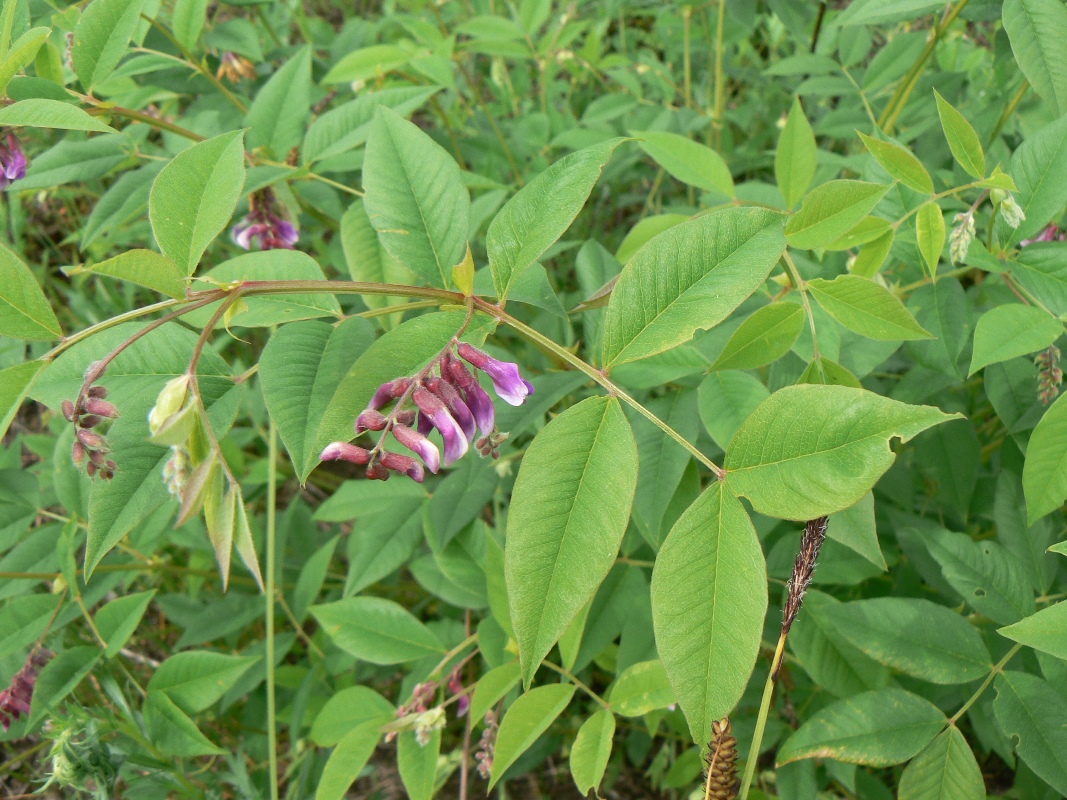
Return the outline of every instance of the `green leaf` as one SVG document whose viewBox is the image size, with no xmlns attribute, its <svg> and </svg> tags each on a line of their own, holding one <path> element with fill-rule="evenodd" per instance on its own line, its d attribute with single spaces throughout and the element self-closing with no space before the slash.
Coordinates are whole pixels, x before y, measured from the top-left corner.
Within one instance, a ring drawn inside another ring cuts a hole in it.
<svg viewBox="0 0 1067 800">
<path fill-rule="evenodd" d="M 120 597 L 108 603 L 95 613 L 94 622 L 101 636 L 108 645 L 105 651 L 105 657 L 112 658 L 117 655 L 134 632 L 147 609 L 148 605 L 156 594 L 156 590 L 150 590 Z"/>
<path fill-rule="evenodd" d="M 654 710 L 664 708 L 675 703 L 676 698 L 661 660 L 654 659 L 633 664 L 626 668 L 613 685 L 608 699 L 613 711 L 621 716 L 633 717 L 642 716 Z"/>
<path fill-rule="evenodd" d="M 938 735 L 923 751 L 911 761 L 901 774 L 898 795 L 899 800 L 985 800 L 986 795 L 984 779 L 971 749 L 963 735 L 956 726 L 952 726 Z"/>
<path fill-rule="evenodd" d="M 71 59 L 74 71 L 85 90 L 90 91 L 109 76 L 126 53 L 127 45 L 138 24 L 144 0 L 94 0 L 84 10 L 74 31 Z"/>
<path fill-rule="evenodd" d="M 13 126 L 24 126 L 28 128 L 56 128 L 60 130 L 94 130 L 103 133 L 117 133 L 115 129 L 100 122 L 97 118 L 66 102 L 37 97 L 27 100 L 20 100 L 0 110 L 0 125 Z"/>
<path fill-rule="evenodd" d="M 988 652 L 976 628 L 958 614 L 945 607 L 927 600 L 915 598 L 882 597 L 844 603 L 825 610 L 830 623 L 853 645 L 878 662 L 925 681 L 941 684 L 965 683 L 985 676 L 992 667 Z"/>
<path fill-rule="evenodd" d="M 374 597 L 353 597 L 348 599 L 310 607 L 310 611 L 337 646 L 360 659 L 374 664 L 387 665 L 413 661 L 423 657 L 443 653 L 445 649 L 435 634 L 400 605 L 392 601 Z"/>
<path fill-rule="evenodd" d="M 888 566 L 880 548 L 877 535 L 873 494 L 867 493 L 857 504 L 830 516 L 826 533 L 829 538 L 839 542 L 860 555 L 882 570 L 887 570 Z"/>
<path fill-rule="evenodd" d="M 351 732 L 368 722 L 378 719 L 395 719 L 396 708 L 377 692 L 366 686 L 357 685 L 342 689 L 331 696 L 316 716 L 310 734 L 311 740 L 321 747 L 329 747 L 337 745 Z"/>
<path fill-rule="evenodd" d="M 62 330 L 44 294 L 27 265 L 6 245 L 0 244 L 0 335 L 26 340 L 54 340 L 62 337 Z"/>
<path fill-rule="evenodd" d="M 316 789 L 315 800 L 343 800 L 352 784 L 356 780 L 371 757 L 382 735 L 381 726 L 390 720 L 383 716 L 371 719 L 358 725 L 346 734 L 337 744 L 326 763 Z"/>
<path fill-rule="evenodd" d="M 1023 485 L 1029 524 L 1060 508 L 1067 499 L 1067 394 L 1063 394 L 1054 402 L 1041 419 L 1030 438 L 1023 473 Z"/>
<path fill-rule="evenodd" d="M 886 688 L 863 693 L 833 703 L 820 711 L 802 725 L 779 749 L 776 760 L 779 765 L 806 758 L 826 758 L 874 767 L 885 767 L 907 761 L 921 751 L 945 726 L 945 716 L 938 708 L 923 698 L 898 688 Z"/>
<path fill-rule="evenodd" d="M 11 80 L 21 69 L 34 59 L 41 46 L 48 38 L 51 31 L 46 27 L 36 27 L 25 32 L 12 45 L 10 51 L 6 52 L 0 62 L 0 96 L 5 96 Z M 15 3 L 9 5 L 14 7 Z"/>
<path fill-rule="evenodd" d="M 233 131 L 196 144 L 178 154 L 161 171 L 153 183 L 149 199 L 149 214 L 154 235 L 163 253 L 172 259 L 187 276 L 193 274 L 206 248 L 228 224 L 241 195 L 244 184 L 244 158 L 243 131 Z"/>
<path fill-rule="evenodd" d="M 496 292 L 501 301 L 505 300 L 516 279 L 562 236 L 581 210 L 607 162 L 622 139 L 611 139 L 570 154 L 557 161 L 528 184 L 506 203 L 490 224 L 486 237 L 486 246 Z"/>
<path fill-rule="evenodd" d="M 911 340 L 932 338 L 931 334 L 921 327 L 899 299 L 886 289 L 871 280 L 854 275 L 841 275 L 831 281 L 819 278 L 807 282 L 807 286 L 822 308 L 844 326 L 868 338 L 883 341 Z"/>
<path fill-rule="evenodd" d="M 323 84 L 338 83 L 348 83 L 380 75 L 403 66 L 415 55 L 411 48 L 390 44 L 382 44 L 361 48 L 347 54 L 329 70 L 322 80 Z"/>
<path fill-rule="evenodd" d="M 173 15 L 172 14 L 174 36 L 186 50 L 194 50 L 205 25 L 207 5 L 207 0 L 175 0 Z"/>
<path fill-rule="evenodd" d="M 398 770 L 409 800 L 431 800 L 434 793 L 438 757 L 440 753 L 441 741 L 441 729 L 431 732 L 428 743 L 420 744 L 416 738 L 416 732 L 412 730 L 404 731 L 399 734 L 397 747 L 398 759 Z"/>
<path fill-rule="evenodd" d="M 507 770 L 548 728 L 569 703 L 575 691 L 575 686 L 571 684 L 550 684 L 535 688 L 521 695 L 505 713 L 498 732 L 489 783 L 490 791 Z"/>
<path fill-rule="evenodd" d="M 44 717 L 58 715 L 59 705 L 91 671 L 103 654 L 95 646 L 76 646 L 65 650 L 54 657 L 41 671 L 33 688 L 30 717 L 30 726 L 34 725 Z"/>
<path fill-rule="evenodd" d="M 150 694 L 157 693 L 165 694 L 183 712 L 190 714 L 203 711 L 220 699 L 259 659 L 254 656 L 238 656 L 206 651 L 187 651 L 170 656 L 153 673 L 147 687 Z"/>
<path fill-rule="evenodd" d="M 642 149 L 673 177 L 686 184 L 711 192 L 717 192 L 731 197 L 735 194 L 732 176 L 728 165 L 716 151 L 685 136 L 664 131 L 632 131 Z"/>
<path fill-rule="evenodd" d="M 895 231 L 890 231 L 865 245 L 861 248 L 850 268 L 851 273 L 866 278 L 873 278 L 878 272 L 888 256 L 894 242 Z"/>
<path fill-rule="evenodd" d="M 1007 245 L 1013 245 L 1038 233 L 1062 211 L 1067 201 L 1067 114 L 1041 128 L 1027 137 L 1014 153 L 1010 165 L 1010 171 L 1018 186 L 1018 202 L 1026 216 L 1017 229 L 1009 234 Z M 1023 251 L 1019 258 L 1024 259 L 1029 252 Z"/>
<path fill-rule="evenodd" d="M 463 260 L 466 251 L 470 210 L 469 196 L 457 164 L 445 150 L 416 126 L 388 108 L 379 106 L 368 138 L 363 168 L 364 204 L 386 250 L 431 285 L 448 288 L 452 268 Z"/>
<path fill-rule="evenodd" d="M 920 160 L 907 149 L 895 143 L 879 140 L 857 131 L 865 146 L 878 163 L 894 178 L 914 190 L 924 194 L 934 194 L 934 189 L 932 179 Z"/>
<path fill-rule="evenodd" d="M 611 294 L 603 329 L 603 362 L 608 368 L 659 353 L 688 341 L 697 330 L 711 328 L 723 320 L 764 282 L 786 247 L 779 214 L 761 209 L 733 208 L 713 212 L 669 228 L 636 253 L 625 266 Z"/>
<path fill-rule="evenodd" d="M 49 594 L 34 593 L 15 597 L 2 605 L 3 613 L 0 617 L 0 658 L 9 659 L 14 653 L 33 644 L 44 632 L 53 613 L 57 613 L 57 598 Z"/>
<path fill-rule="evenodd" d="M 19 408 L 31 390 L 38 377 L 48 366 L 47 362 L 41 361 L 29 361 L 0 370 L 0 440 L 4 437 Z"/>
<path fill-rule="evenodd" d="M 981 316 L 975 328 L 974 346 L 969 375 L 973 375 L 983 367 L 1042 350 L 1055 342 L 1064 331 L 1063 323 L 1037 307 L 1018 304 L 1009 304 L 995 307 Z"/>
<path fill-rule="evenodd" d="M 696 743 L 710 741 L 713 723 L 730 713 L 745 690 L 759 651 L 768 600 L 766 566 L 759 540 L 745 509 L 720 481 L 713 484 L 678 519 L 658 553 L 651 581 L 653 622 L 658 652 Z"/>
<path fill-rule="evenodd" d="M 876 240 L 893 231 L 893 226 L 889 221 L 877 216 L 870 215 L 865 217 L 840 237 L 828 244 L 824 249 L 832 251 L 839 251 L 852 250 L 872 241 Z"/>
<path fill-rule="evenodd" d="M 1012 640 L 1062 659 L 1067 659 L 1067 603 L 1060 601 L 1009 626 L 998 629 L 998 633 Z"/>
<path fill-rule="evenodd" d="M 769 390 L 754 376 L 745 372 L 731 371 L 721 371 L 710 374 L 701 384 L 698 393 L 698 411 L 703 424 L 716 445 L 725 450 L 741 425 L 757 406 L 769 396 Z"/>
<path fill-rule="evenodd" d="M 203 735 L 189 717 L 166 693 L 149 691 L 143 707 L 144 726 L 151 741 L 164 753 L 180 757 L 193 757 L 211 755 L 224 755 L 229 752 L 215 745 Z"/>
<path fill-rule="evenodd" d="M 952 106 L 935 90 L 935 95 L 938 112 L 944 132 L 953 156 L 966 172 L 976 178 L 981 179 L 985 176 L 985 157 L 980 138 L 964 115 Z"/>
<path fill-rule="evenodd" d="M 466 315 L 462 312 L 449 311 L 425 314 L 407 321 L 380 337 L 358 358 L 339 383 L 322 416 L 314 446 L 310 452 L 320 452 L 330 441 L 352 439 L 355 418 L 365 408 L 381 384 L 398 377 L 414 375 L 446 346 L 463 324 Z M 464 338 L 477 344 L 495 322 L 486 316 L 475 316 Z"/>
<path fill-rule="evenodd" d="M 366 319 L 351 317 L 336 327 L 322 322 L 307 321 L 284 326 L 272 335 L 260 358 L 260 377 L 263 387 L 264 399 L 301 481 L 305 479 L 318 461 L 319 451 L 315 449 L 317 433 L 324 412 L 342 380 L 357 359 L 374 341 L 374 325 Z"/>
<path fill-rule="evenodd" d="M 633 434 L 616 398 L 591 397 L 571 407 L 547 424 L 529 446 L 522 460 L 507 519 L 505 571 L 510 607 L 526 687 L 530 684 L 539 665 L 580 609 L 591 599 L 613 564 L 627 526 L 637 481 L 637 451 Z"/>
<path fill-rule="evenodd" d="M 784 127 L 780 135 L 775 156 L 775 174 L 777 183 L 785 201 L 786 209 L 792 209 L 804 195 L 811 183 L 817 166 L 818 151 L 813 131 L 806 117 L 798 97 L 794 99 Z"/>
<path fill-rule="evenodd" d="M 627 233 L 615 254 L 616 260 L 621 264 L 628 263 L 632 256 L 653 238 L 668 229 L 691 219 L 690 215 L 673 213 L 645 217 L 640 221 Z"/>
<path fill-rule="evenodd" d="M 726 483 L 735 494 L 746 496 L 759 513 L 784 519 L 807 520 L 848 508 L 862 498 L 895 460 L 888 442 L 896 436 L 905 441 L 932 426 L 959 416 L 945 414 L 935 407 L 909 405 L 862 390 L 841 386 L 800 385 L 783 388 L 764 401 L 743 424 L 725 453 Z"/>
<path fill-rule="evenodd" d="M 305 46 L 276 71 L 257 93 L 244 119 L 244 125 L 249 129 L 247 137 L 249 149 L 267 146 L 277 159 L 284 160 L 292 148 L 301 142 L 306 129 L 306 119 L 309 109 L 311 85 L 311 49 Z"/>
<path fill-rule="evenodd" d="M 176 299 L 184 299 L 186 291 L 186 282 L 183 274 L 172 260 L 165 256 L 150 250 L 139 249 L 128 251 L 87 268 L 86 272 L 98 273 L 136 284 Z"/>
<path fill-rule="evenodd" d="M 1035 601 L 1025 570 L 1015 555 L 998 542 L 987 539 L 975 541 L 968 535 L 937 528 L 920 532 L 924 543 L 941 568 L 944 578 L 975 610 L 1004 626 L 1034 613 Z"/>
<path fill-rule="evenodd" d="M 400 86 L 373 92 L 362 91 L 356 99 L 332 109 L 315 118 L 308 129 L 301 150 L 301 156 L 304 164 L 311 164 L 319 160 L 342 154 L 365 143 L 370 131 L 376 108 L 380 105 L 388 107 L 405 117 L 420 107 L 438 91 L 438 87 L 408 87 Z"/>
<path fill-rule="evenodd" d="M 819 186 L 805 196 L 801 209 L 790 219 L 785 228 L 786 238 L 790 246 L 802 249 L 818 249 L 829 245 L 851 229 L 870 213 L 889 190 L 891 186 L 852 180 L 835 180 Z"/>
<path fill-rule="evenodd" d="M 946 228 L 941 210 L 935 202 L 929 202 L 920 207 L 916 217 L 916 232 L 917 244 L 921 254 L 931 276 L 936 276 L 938 264 L 946 240 Z"/>
<path fill-rule="evenodd" d="M 593 714 L 582 724 L 572 746 L 569 758 L 569 767 L 577 788 L 583 797 L 587 796 L 590 790 L 598 788 L 602 780 L 611 754 L 616 725 L 613 713 L 606 709 L 600 709 Z"/>
<path fill-rule="evenodd" d="M 1022 760 L 1043 780 L 1061 794 L 1067 794 L 1067 728 L 1063 725 L 1067 716 L 1067 701 L 1050 684 L 1036 676 L 1016 671 L 1005 671 L 996 677 L 994 684 L 997 693 L 993 703 L 994 713 L 1002 731 L 1016 743 L 1015 748 Z"/>
<path fill-rule="evenodd" d="M 377 231 L 373 227 L 364 207 L 363 200 L 359 199 L 348 208 L 341 220 L 341 242 L 349 272 L 353 280 L 376 283 L 413 284 L 416 280 L 413 273 L 381 247 Z M 360 295 L 363 301 L 371 310 L 405 302 L 405 298 L 379 295 Z M 382 318 L 385 329 L 392 329 L 399 321 L 399 317 L 390 315 Z"/>
<path fill-rule="evenodd" d="M 485 715 L 517 685 L 521 676 L 521 670 L 519 662 L 515 660 L 495 668 L 486 673 L 478 680 L 471 701 L 470 710 L 471 720 L 478 721 L 484 719 Z"/>
<path fill-rule="evenodd" d="M 941 8 L 943 4 L 936 0 L 856 0 L 834 21 L 839 26 L 875 25 L 899 21 L 903 19 L 913 20 L 935 9 Z M 842 35 L 852 36 L 856 34 L 850 31 Z"/>
<path fill-rule="evenodd" d="M 1063 46 L 1067 39 L 1067 8 L 1056 0 L 1003 0 L 1002 21 L 1016 59 L 1024 75 L 1044 101 L 1048 103 L 1053 117 L 1058 117 L 1067 112 L 1067 65 L 1063 58 Z"/>
<path fill-rule="evenodd" d="M 750 370 L 774 362 L 789 351 L 798 338 L 805 323 L 804 309 L 800 304 L 789 302 L 777 302 L 763 307 L 746 319 L 731 337 L 711 370 Z"/>
</svg>

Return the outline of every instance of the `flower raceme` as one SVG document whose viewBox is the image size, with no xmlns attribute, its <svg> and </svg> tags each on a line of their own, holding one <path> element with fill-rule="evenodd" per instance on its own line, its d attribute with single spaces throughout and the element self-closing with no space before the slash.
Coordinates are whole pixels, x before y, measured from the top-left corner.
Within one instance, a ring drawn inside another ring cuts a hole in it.
<svg viewBox="0 0 1067 800">
<path fill-rule="evenodd" d="M 355 433 L 381 432 L 378 441 L 371 449 L 346 442 L 332 442 L 321 452 L 322 461 L 341 460 L 366 467 L 367 478 L 387 480 L 392 472 L 404 473 L 421 484 L 426 470 L 436 474 L 442 465 L 449 466 L 464 456 L 473 444 L 481 456 L 499 457 L 498 447 L 508 436 L 496 429 L 493 401 L 463 361 L 486 373 L 493 382 L 497 394 L 509 404 L 520 406 L 535 388 L 522 378 L 517 364 L 497 360 L 468 344 L 453 342 L 417 376 L 396 378 L 381 385 L 355 423 Z M 389 435 L 397 442 L 420 457 L 422 463 L 407 455 L 385 451 L 384 446 Z M 440 434 L 444 447 L 444 454 L 428 437 L 434 429 Z M 394 407 L 386 414 L 382 410 L 391 403 Z"/>
<path fill-rule="evenodd" d="M 13 678 L 10 685 L 0 693 L 0 724 L 5 732 L 9 729 L 12 721 L 30 713 L 33 691 L 40 671 L 52 655 L 49 651 L 35 648 L 21 669 Z"/>
<path fill-rule="evenodd" d="M 28 167 L 28 161 L 22 149 L 18 140 L 14 135 L 9 133 L 6 138 L 6 143 L 0 143 L 0 191 L 6 190 L 14 181 L 24 178 Z"/>
<path fill-rule="evenodd" d="M 253 239 L 258 241 L 259 250 L 292 249 L 300 237 L 295 227 L 285 216 L 271 189 L 263 189 L 250 195 L 250 213 L 234 226 L 232 233 L 232 240 L 245 250 L 252 250 Z"/>
</svg>

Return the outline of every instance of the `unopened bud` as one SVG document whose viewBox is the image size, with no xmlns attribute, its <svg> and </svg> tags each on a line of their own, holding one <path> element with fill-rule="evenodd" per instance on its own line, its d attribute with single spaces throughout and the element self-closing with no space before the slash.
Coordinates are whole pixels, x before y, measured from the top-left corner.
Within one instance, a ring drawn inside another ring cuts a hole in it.
<svg viewBox="0 0 1067 800">
<path fill-rule="evenodd" d="M 157 434 L 167 420 L 183 408 L 186 402 L 190 377 L 186 373 L 169 381 L 160 393 L 154 406 L 149 413 L 148 419 L 150 430 L 153 435 Z"/>
<path fill-rule="evenodd" d="M 380 431 L 384 429 L 387 423 L 387 418 L 377 410 L 369 408 L 361 413 L 357 419 L 355 425 L 355 433 L 360 434 L 366 431 Z"/>
<path fill-rule="evenodd" d="M 118 410 L 115 405 L 105 400 L 96 398 L 89 398 L 86 403 L 86 410 L 90 413 L 105 418 L 113 419 L 119 416 Z"/>
<path fill-rule="evenodd" d="M 107 441 L 99 434 L 86 429 L 78 429 L 76 432 L 77 439 L 84 445 L 87 450 L 95 450 L 105 447 Z"/>
<path fill-rule="evenodd" d="M 1001 213 L 1006 223 L 1013 229 L 1017 229 L 1026 218 L 1025 213 L 1012 195 L 1010 193 L 1000 205 Z"/>
<path fill-rule="evenodd" d="M 86 450 L 83 444 L 79 441 L 75 441 L 72 450 L 72 458 L 74 465 L 80 469 L 83 465 L 86 457 Z"/>
<path fill-rule="evenodd" d="M 91 386 L 88 392 L 88 397 L 103 399 L 108 396 L 108 390 L 102 386 Z"/>
<path fill-rule="evenodd" d="M 424 473 L 423 466 L 414 459 L 408 456 L 401 454 L 389 452 L 383 452 L 381 458 L 381 465 L 390 470 L 405 474 L 417 482 L 422 483 L 425 477 Z"/>
<path fill-rule="evenodd" d="M 326 447 L 319 456 L 322 461 L 333 461 L 342 460 L 359 465 L 367 464 L 370 459 L 370 452 L 361 447 L 344 442 L 333 442 Z"/>
<path fill-rule="evenodd" d="M 385 481 L 389 479 L 392 473 L 380 463 L 377 462 L 368 466 L 366 472 L 366 476 L 368 479 Z"/>
<path fill-rule="evenodd" d="M 75 408 L 73 402 L 69 400 L 64 400 L 62 403 L 62 413 L 66 420 L 71 422 L 74 420 L 75 412 Z"/>
</svg>

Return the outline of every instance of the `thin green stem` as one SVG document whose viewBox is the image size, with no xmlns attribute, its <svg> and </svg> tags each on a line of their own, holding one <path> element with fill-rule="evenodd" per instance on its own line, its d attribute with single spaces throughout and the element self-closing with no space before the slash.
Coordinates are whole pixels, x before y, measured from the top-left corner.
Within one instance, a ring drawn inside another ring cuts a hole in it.
<svg viewBox="0 0 1067 800">
<path fill-rule="evenodd" d="M 603 708 L 610 711 L 611 705 L 592 690 L 592 689 L 566 669 L 548 660 L 544 660 L 540 663 L 563 676 L 589 696 Z"/>
<path fill-rule="evenodd" d="M 817 362 L 820 357 L 815 320 L 806 285 L 789 253 L 786 250 L 783 254 L 783 259 L 787 265 L 792 281 L 801 295 L 802 302 L 808 319 L 813 341 L 813 361 Z"/>
<path fill-rule="evenodd" d="M 962 716 L 980 697 L 986 691 L 997 675 L 1001 673 L 1010 661 L 1024 646 L 1020 643 L 1016 643 L 992 669 L 984 681 L 974 693 L 954 715 L 948 721 L 948 726 L 953 726 Z"/>
<path fill-rule="evenodd" d="M 1014 113 L 1031 86 L 1025 78 L 1016 93 L 1003 111 L 988 139 L 987 146 L 991 146 L 1000 133 L 1004 126 Z"/>
<path fill-rule="evenodd" d="M 725 103 L 723 57 L 723 42 L 725 19 L 725 0 L 719 0 L 718 9 L 713 86 L 712 141 L 714 149 L 719 149 L 721 145 L 721 136 Z"/>
<path fill-rule="evenodd" d="M 787 635 L 784 631 L 780 637 L 774 654 L 763 694 L 751 745 L 746 763 L 745 771 L 738 796 L 739 800 L 747 800 L 758 759 L 776 683 L 776 678 L 783 656 Z"/>
<path fill-rule="evenodd" d="M 169 309 L 189 301 L 183 299 L 171 299 L 133 310 L 113 317 L 91 326 L 62 339 L 58 345 L 41 357 L 41 361 L 50 361 L 74 345 L 102 331 L 134 319 L 159 311 Z"/>
<path fill-rule="evenodd" d="M 216 89 L 226 97 L 229 102 L 243 114 L 247 113 L 248 109 L 246 105 L 223 84 L 221 80 L 202 64 L 197 62 L 194 55 L 178 41 L 176 37 L 163 25 L 142 13 L 141 17 L 145 19 L 175 46 L 184 59 L 185 63 L 208 80 Z"/>
<path fill-rule="evenodd" d="M 692 108 L 692 75 L 691 52 L 691 30 L 692 6 L 686 5 L 682 7 L 683 27 L 683 97 L 684 105 L 688 108 Z"/>
<path fill-rule="evenodd" d="M 277 461 L 278 457 L 277 430 L 274 420 L 270 415 L 268 441 L 268 463 L 265 585 L 264 593 L 266 618 L 265 623 L 267 719 L 269 779 L 271 800 L 279 800 L 278 784 L 277 731 L 275 685 L 274 610 L 276 587 L 277 479 Z"/>
<path fill-rule="evenodd" d="M 497 306 L 479 298 L 474 298 L 475 307 L 506 324 L 540 347 L 589 377 L 613 395 L 628 404 L 680 445 L 712 472 L 719 481 L 725 478 L 725 471 L 671 427 L 660 419 L 616 384 L 603 371 L 598 370 L 557 343 L 511 316 Z"/>
<path fill-rule="evenodd" d="M 469 646 L 476 643 L 478 639 L 478 633 L 473 633 L 445 654 L 436 666 L 428 675 L 428 679 L 433 679 L 439 676 L 442 671 L 448 664 L 453 659 Z"/>
</svg>

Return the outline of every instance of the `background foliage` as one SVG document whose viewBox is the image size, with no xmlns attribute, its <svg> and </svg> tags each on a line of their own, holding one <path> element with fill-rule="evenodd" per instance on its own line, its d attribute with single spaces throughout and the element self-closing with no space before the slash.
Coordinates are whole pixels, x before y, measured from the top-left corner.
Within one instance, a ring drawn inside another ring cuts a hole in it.
<svg viewBox="0 0 1067 800">
<path fill-rule="evenodd" d="M 363 3 L 172 0 L 5 0 L 0 11 L 2 242 L 0 249 L 0 623 L 0 782 L 15 795 L 40 786 L 104 797 L 501 797 L 671 797 L 1054 798 L 1067 794 L 1067 619 L 1063 502 L 1067 499 L 1067 410 L 1057 347 L 1067 309 L 1067 60 L 1067 7 L 1059 0 L 669 2 L 505 0 Z M 424 481 L 369 482 L 362 466 L 319 458 L 329 443 L 353 439 L 353 424 L 384 381 L 425 374 L 459 337 L 518 367 L 534 390 L 520 405 L 496 404 L 497 437 Z"/>
</svg>

